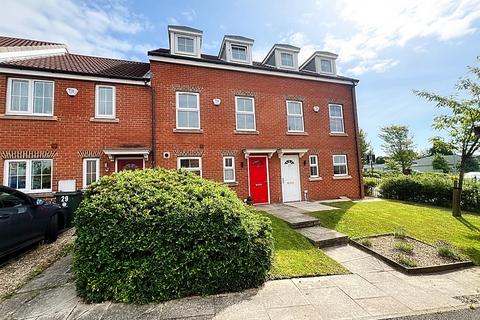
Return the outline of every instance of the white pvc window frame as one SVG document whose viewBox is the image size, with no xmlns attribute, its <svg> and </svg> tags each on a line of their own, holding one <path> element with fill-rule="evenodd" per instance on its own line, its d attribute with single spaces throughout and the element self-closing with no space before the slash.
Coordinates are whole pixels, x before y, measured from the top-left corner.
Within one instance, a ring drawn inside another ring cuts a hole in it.
<svg viewBox="0 0 480 320">
<path fill-rule="evenodd" d="M 199 172 L 199 176 L 202 177 L 202 158 L 200 157 L 178 157 L 177 160 L 177 170 L 183 170 L 191 172 Z M 184 160 L 198 160 L 198 167 L 181 167 L 181 161 Z"/>
<path fill-rule="evenodd" d="M 319 172 L 318 155 L 310 155 L 309 158 L 309 173 L 311 178 L 317 178 L 320 176 Z M 313 169 L 317 172 L 314 174 L 312 174 L 312 169 Z M 315 161 L 312 161 L 313 160 Z"/>
<path fill-rule="evenodd" d="M 241 96 L 235 96 L 235 120 L 236 130 L 239 131 L 256 131 L 256 123 L 255 104 L 255 100 L 253 97 Z M 252 115 L 253 117 L 253 128 L 239 128 L 238 125 L 238 116 L 241 115 Z M 238 108 L 238 101 L 239 99 L 243 99 L 250 100 L 252 104 L 252 111 L 239 111 Z"/>
<path fill-rule="evenodd" d="M 347 155 L 343 154 L 336 154 L 332 156 L 333 168 L 334 177 L 335 176 L 348 176 L 348 162 Z M 335 173 L 335 167 L 344 167 L 345 169 L 345 173 Z M 335 160 L 340 160 L 338 159 L 342 159 L 341 161 L 337 161 Z"/>
<path fill-rule="evenodd" d="M 329 121 L 330 133 L 345 133 L 345 123 L 344 118 L 343 105 L 339 104 L 330 104 L 328 105 L 329 109 Z M 332 125 L 332 120 L 336 120 L 336 121 L 340 120 L 342 129 L 341 131 L 335 130 L 333 130 Z M 335 108 L 333 107 L 341 109 L 340 110 L 341 115 L 340 116 L 334 115 L 332 115 L 332 108 Z"/>
<path fill-rule="evenodd" d="M 286 101 L 287 115 L 287 131 L 290 132 L 302 133 L 305 132 L 305 128 L 303 110 L 303 103 L 302 101 L 288 100 Z M 296 118 L 296 119 L 300 118 L 301 120 L 302 126 L 302 130 L 290 130 L 289 125 L 289 118 Z M 300 114 L 293 114 L 289 112 L 289 104 L 299 104 L 300 106 Z"/>
<path fill-rule="evenodd" d="M 232 156 L 224 156 L 223 159 L 223 170 L 224 182 L 227 183 L 231 183 L 236 181 L 235 166 L 235 158 Z M 232 179 L 227 179 L 227 175 L 226 173 L 227 171 L 231 171 L 232 173 Z M 231 165 L 227 165 L 227 160 L 231 160 Z"/>
<path fill-rule="evenodd" d="M 96 85 L 95 90 L 95 118 L 104 119 L 115 119 L 116 117 L 116 88 L 115 86 L 107 85 Z M 100 101 L 100 90 L 102 89 L 108 89 L 112 90 L 112 114 L 101 114 L 99 113 Z"/>
<path fill-rule="evenodd" d="M 6 112 L 6 114 L 11 115 L 21 115 L 44 116 L 53 116 L 54 112 L 55 96 L 55 82 L 50 80 L 36 79 L 20 78 L 8 78 L 7 87 Z M 51 113 L 41 113 L 35 112 L 34 107 L 34 98 L 35 100 L 34 91 L 35 83 L 38 82 L 47 83 L 52 85 L 51 109 Z M 12 110 L 12 105 L 13 83 L 14 81 L 18 81 L 27 82 L 28 87 L 27 92 L 27 96 L 28 102 L 27 107 L 27 111 Z"/>
<path fill-rule="evenodd" d="M 182 34 L 176 34 L 175 37 L 175 52 L 179 54 L 188 55 L 194 56 L 197 55 L 196 44 L 196 37 L 191 36 Z M 179 45 L 179 39 L 181 38 L 188 39 L 192 41 L 192 50 L 191 52 L 189 51 L 180 50 Z"/>
<path fill-rule="evenodd" d="M 53 159 L 8 159 L 4 161 L 4 185 L 9 187 L 9 167 L 10 163 L 14 162 L 19 163 L 21 162 L 26 164 L 25 175 L 25 188 L 15 189 L 27 193 L 44 193 L 52 191 L 53 179 Z M 33 166 L 32 164 L 36 161 L 46 161 L 50 162 L 50 188 L 41 189 L 33 189 L 32 186 Z"/>
<path fill-rule="evenodd" d="M 177 91 L 176 94 L 176 128 L 179 129 L 194 130 L 198 130 L 201 128 L 200 117 L 200 97 L 199 93 L 191 92 L 183 92 Z M 180 110 L 182 112 L 196 112 L 197 114 L 197 118 L 198 126 L 194 127 L 188 126 L 179 126 L 179 114 Z M 196 98 L 196 107 L 195 109 L 191 108 L 185 108 L 180 106 L 180 95 L 186 95 L 195 96 Z"/>
<path fill-rule="evenodd" d="M 82 173 L 83 181 L 83 188 L 87 188 L 90 184 L 95 182 L 99 180 L 100 176 L 100 159 L 98 158 L 84 158 L 83 161 L 83 175 Z M 94 173 L 88 171 L 89 168 L 88 165 L 89 162 L 94 162 L 95 164 L 95 179 L 89 183 L 88 182 L 88 175 Z"/>
</svg>

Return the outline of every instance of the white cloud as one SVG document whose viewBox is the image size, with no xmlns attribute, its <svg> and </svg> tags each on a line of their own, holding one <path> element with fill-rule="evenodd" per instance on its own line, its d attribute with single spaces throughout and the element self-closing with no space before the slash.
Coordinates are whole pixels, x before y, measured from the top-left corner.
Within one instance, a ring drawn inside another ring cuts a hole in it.
<svg viewBox="0 0 480 320">
<path fill-rule="evenodd" d="M 151 49 L 152 47 L 146 44 L 136 44 L 124 39 L 129 35 L 136 35 L 143 31 L 153 28 L 145 18 L 133 14 L 120 2 L 115 2 L 102 6 L 89 2 L 78 2 L 71 0 L 44 0 L 40 1 L 30 0 L 12 1 L 2 3 L 2 10 L 0 10 L 0 35 L 19 37 L 64 43 L 68 45 L 70 52 L 103 56 L 112 57 L 127 58 L 137 53 L 145 54 L 147 46 Z"/>
<path fill-rule="evenodd" d="M 190 10 L 182 12 L 181 14 L 186 20 L 190 22 L 194 20 L 194 19 L 197 15 L 195 10 L 194 9 L 190 9 Z"/>
<path fill-rule="evenodd" d="M 387 69 L 397 65 L 399 61 L 383 56 L 383 50 L 394 47 L 403 47 L 413 40 L 420 38 L 431 37 L 441 41 L 448 41 L 455 40 L 475 32 L 474 22 L 480 19 L 480 0 L 421 0 L 389 1 L 375 0 L 353 1 L 343 0 L 337 2 L 336 10 L 343 23 L 354 30 L 351 36 L 342 36 L 331 33 L 327 34 L 324 44 L 325 49 L 339 54 L 339 62 L 356 64 L 348 70 L 358 75 L 367 71 L 383 72 Z"/>
</svg>

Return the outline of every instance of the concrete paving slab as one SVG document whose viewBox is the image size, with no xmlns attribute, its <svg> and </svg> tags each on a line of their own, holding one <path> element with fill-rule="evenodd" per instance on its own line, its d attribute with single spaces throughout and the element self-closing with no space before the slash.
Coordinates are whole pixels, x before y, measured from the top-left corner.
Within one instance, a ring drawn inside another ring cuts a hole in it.
<svg viewBox="0 0 480 320">
<path fill-rule="evenodd" d="M 302 320 L 321 319 L 325 319 L 320 315 L 319 311 L 310 305 L 306 306 L 297 306 L 284 308 L 280 308 L 268 309 L 268 313 L 271 319 L 280 320 Z"/>
<path fill-rule="evenodd" d="M 270 319 L 268 315 L 267 310 L 260 297 L 257 296 L 258 290 L 254 289 L 238 293 L 224 294 L 215 296 L 214 302 L 215 306 L 215 315 L 214 319 L 237 320 L 254 319 L 258 320 L 265 319 Z"/>
<path fill-rule="evenodd" d="M 162 319 L 169 319 L 182 318 L 204 316 L 208 316 L 213 317 L 215 313 L 214 300 L 213 295 L 208 297 L 191 297 L 168 301 L 164 303 L 161 316 Z"/>
<path fill-rule="evenodd" d="M 350 245 L 345 245 L 347 246 L 340 246 L 328 248 L 324 249 L 324 252 L 332 258 L 341 263 L 348 261 L 355 260 L 360 258 L 371 257 L 371 255 Z"/>
<path fill-rule="evenodd" d="M 307 211 L 297 208 L 281 204 L 273 204 L 269 205 L 258 206 L 258 209 L 265 211 L 286 222 L 290 227 L 295 229 L 300 228 L 313 226 L 319 224 L 318 219 L 312 217 L 305 214 Z"/>
<path fill-rule="evenodd" d="M 303 295 L 291 280 L 278 280 L 276 281 L 266 282 L 262 289 L 258 293 L 256 297 L 260 299 L 267 309 L 274 308 L 288 307 L 295 306 L 308 305 L 309 303 L 305 296 Z"/>
<path fill-rule="evenodd" d="M 393 298 L 388 296 L 382 297 L 375 297 L 355 300 L 363 309 L 373 316 L 388 316 L 398 314 L 405 314 L 413 311 L 407 307 L 400 302 Z"/>
<path fill-rule="evenodd" d="M 305 237 L 312 243 L 317 246 L 321 248 L 346 244 L 348 242 L 348 238 L 346 235 L 330 229 L 319 226 L 313 226 L 315 227 L 310 227 L 298 229 L 296 230 Z"/>
<path fill-rule="evenodd" d="M 335 284 L 330 277 L 321 276 L 321 277 L 298 278 L 292 279 L 292 281 L 297 287 L 300 291 L 319 289 L 336 286 Z"/>
<path fill-rule="evenodd" d="M 384 292 L 360 276 L 356 274 L 349 274 L 351 275 L 333 276 L 332 278 L 332 282 L 349 296 L 353 299 L 369 298 L 387 296 Z"/>
<path fill-rule="evenodd" d="M 307 212 L 327 211 L 332 210 L 338 210 L 339 208 L 334 207 L 323 204 L 319 202 L 313 202 L 304 201 L 300 202 L 293 202 L 285 203 L 285 205 L 303 210 Z"/>
<path fill-rule="evenodd" d="M 369 316 L 369 314 L 344 292 L 340 289 L 336 287 L 329 288 L 326 288 L 306 291 L 305 294 L 307 298 L 318 311 L 323 319 L 338 319 L 359 318 Z"/>
</svg>

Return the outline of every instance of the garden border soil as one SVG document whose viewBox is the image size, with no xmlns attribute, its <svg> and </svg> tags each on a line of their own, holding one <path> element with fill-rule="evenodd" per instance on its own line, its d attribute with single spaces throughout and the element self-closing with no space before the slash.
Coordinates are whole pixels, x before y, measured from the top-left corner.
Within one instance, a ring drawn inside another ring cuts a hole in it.
<svg viewBox="0 0 480 320">
<path fill-rule="evenodd" d="M 407 267 L 384 255 L 379 253 L 372 249 L 361 244 L 359 241 L 363 239 L 374 238 L 386 236 L 394 236 L 393 233 L 388 233 L 384 234 L 378 234 L 374 235 L 366 236 L 350 239 L 350 243 L 356 247 L 378 258 L 395 268 L 405 273 L 410 274 L 422 274 L 433 273 L 451 270 L 473 266 L 473 262 L 469 260 L 449 263 L 438 265 L 434 265 L 422 267 Z M 435 247 L 430 244 L 415 238 L 408 236 L 405 237 L 415 241 L 417 241 L 431 247 Z"/>
</svg>

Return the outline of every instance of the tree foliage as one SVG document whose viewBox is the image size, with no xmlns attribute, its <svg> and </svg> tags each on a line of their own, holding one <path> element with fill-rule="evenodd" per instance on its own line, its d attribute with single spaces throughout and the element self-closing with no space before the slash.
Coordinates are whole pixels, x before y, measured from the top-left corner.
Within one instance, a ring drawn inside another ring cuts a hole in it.
<svg viewBox="0 0 480 320">
<path fill-rule="evenodd" d="M 367 157 L 370 152 L 371 152 L 372 148 L 370 142 L 367 141 L 367 134 L 364 129 L 360 129 L 359 135 L 361 143 L 361 149 L 362 163 L 364 164 L 368 164 Z"/>
<path fill-rule="evenodd" d="M 428 153 L 429 157 L 437 154 L 442 155 L 453 155 L 454 153 L 454 146 L 447 142 L 442 138 L 437 136 L 430 139 L 432 146 L 429 150 Z"/>
<path fill-rule="evenodd" d="M 388 156 L 399 164 L 403 173 L 407 173 L 411 166 L 413 161 L 417 156 L 414 150 L 413 136 L 411 135 L 407 126 L 401 125 L 392 125 L 390 126 L 382 127 L 379 136 L 384 142 L 382 145 L 383 149 Z"/>
<path fill-rule="evenodd" d="M 444 173 L 448 173 L 450 171 L 450 167 L 447 161 L 443 155 L 439 154 L 435 154 L 433 157 L 432 161 L 432 165 L 434 170 L 440 170 Z"/>
</svg>

